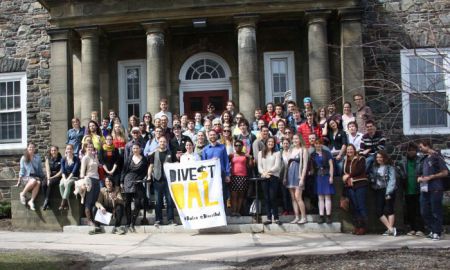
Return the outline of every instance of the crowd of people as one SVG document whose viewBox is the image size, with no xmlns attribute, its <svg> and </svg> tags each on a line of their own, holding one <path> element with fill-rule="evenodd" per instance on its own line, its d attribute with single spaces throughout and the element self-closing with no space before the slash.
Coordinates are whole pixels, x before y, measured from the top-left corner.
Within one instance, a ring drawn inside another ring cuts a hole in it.
<svg viewBox="0 0 450 270">
<path fill-rule="evenodd" d="M 368 217 L 367 203 L 375 204 L 377 218 L 386 228 L 384 235 L 397 236 L 395 224 L 395 203 L 398 186 L 403 186 L 405 192 L 406 220 L 410 228 L 409 235 L 426 235 L 438 241 L 442 232 L 442 201 L 444 189 L 444 178 L 448 172 L 443 158 L 427 140 L 409 144 L 400 167 L 394 165 L 385 148 L 386 138 L 377 128 L 372 111 L 365 103 L 362 95 L 356 93 L 353 98 L 356 109 L 352 112 L 352 102 L 345 102 L 342 114 L 337 112 L 335 104 L 315 109 L 311 97 L 304 97 L 302 108 L 290 99 L 281 104 L 267 103 L 265 110 L 257 108 L 254 112 L 254 118 L 249 121 L 242 113 L 236 112 L 234 101 L 228 101 L 223 112 L 216 112 L 214 103 L 207 104 L 207 114 L 195 113 L 193 120 L 187 115 L 176 115 L 169 111 L 167 98 L 160 101 L 160 111 L 153 116 L 147 111 L 141 119 L 134 115 L 130 116 L 126 127 L 114 110 L 110 110 L 107 117 L 99 120 L 97 112 L 92 112 L 91 120 L 85 128 L 77 118 L 72 119 L 72 128 L 67 133 L 67 143 L 62 156 L 57 146 L 50 147 L 43 166 L 34 144 L 30 142 L 20 162 L 20 171 L 17 185 L 24 185 L 20 198 L 21 203 L 35 211 L 35 199 L 41 189 L 45 196 L 43 210 L 48 209 L 52 189 L 59 188 L 61 199 L 59 210 L 63 211 L 69 208 L 69 196 L 72 191 L 80 195 L 89 225 L 97 225 L 94 220 L 95 211 L 112 212 L 115 217 L 114 232 L 134 231 L 137 217 L 142 209 L 146 210 L 155 203 L 155 226 L 163 225 L 163 208 L 167 209 L 167 224 L 175 226 L 174 207 L 163 166 L 168 162 L 187 162 L 216 158 L 220 160 L 222 173 L 223 194 L 227 215 L 233 216 L 248 215 L 255 183 L 250 178 L 259 178 L 263 191 L 267 219 L 264 223 L 281 224 L 280 215 L 295 215 L 292 224 L 303 224 L 307 222 L 304 198 L 309 200 L 311 206 L 308 211 L 319 213 L 319 223 L 332 223 L 332 196 L 336 195 L 336 181 L 343 181 L 345 191 L 338 195 L 349 200 L 354 222 L 354 234 L 361 235 L 366 233 Z M 374 190 L 375 202 L 367 202 L 367 196 L 369 187 Z M 126 215 L 126 227 L 121 226 L 121 219 Z M 27 202 L 26 195 L 29 191 L 32 197 Z"/>
</svg>

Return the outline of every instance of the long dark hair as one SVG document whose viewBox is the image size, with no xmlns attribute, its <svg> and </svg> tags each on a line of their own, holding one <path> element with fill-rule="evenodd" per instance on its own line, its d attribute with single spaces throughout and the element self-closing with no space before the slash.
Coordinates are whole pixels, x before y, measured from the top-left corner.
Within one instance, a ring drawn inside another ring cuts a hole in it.
<svg viewBox="0 0 450 270">
<path fill-rule="evenodd" d="M 264 149 L 262 151 L 262 157 L 265 158 L 266 158 L 267 155 L 269 151 L 268 146 L 268 144 L 269 140 L 273 140 L 274 146 L 271 150 L 272 153 L 276 151 L 275 149 L 276 141 L 274 137 L 269 137 L 266 142 L 265 145 Z"/>
<path fill-rule="evenodd" d="M 32 145 L 36 147 L 36 144 L 32 142 L 30 142 L 27 146 L 27 147 L 24 152 L 24 156 L 25 162 L 29 163 L 31 160 L 31 156 L 29 152 L 28 153 L 28 148 L 31 144 Z M 36 154 L 36 151 L 35 152 Z"/>
<path fill-rule="evenodd" d="M 96 127 L 96 134 L 100 136 L 102 135 L 101 132 L 100 128 L 97 122 L 92 120 L 90 122 L 89 120 L 88 126 L 88 130 L 87 134 L 90 135 L 92 135 L 90 130 L 89 126 L 92 122 Z"/>
<path fill-rule="evenodd" d="M 385 150 L 380 150 L 377 152 L 377 156 L 378 154 L 382 156 L 383 158 L 384 165 L 392 165 L 392 161 L 388 154 Z"/>
</svg>

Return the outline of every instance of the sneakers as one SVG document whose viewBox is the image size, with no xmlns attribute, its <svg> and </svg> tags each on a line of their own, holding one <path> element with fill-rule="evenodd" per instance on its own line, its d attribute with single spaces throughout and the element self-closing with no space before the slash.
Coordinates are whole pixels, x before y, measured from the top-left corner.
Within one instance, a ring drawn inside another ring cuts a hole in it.
<svg viewBox="0 0 450 270">
<path fill-rule="evenodd" d="M 93 235 L 103 233 L 101 228 L 99 227 L 95 227 L 93 230 L 89 231 L 89 235 Z"/>
<path fill-rule="evenodd" d="M 272 221 L 268 219 L 269 220 L 264 221 L 263 224 L 264 225 L 268 225 L 272 223 Z"/>
<path fill-rule="evenodd" d="M 20 200 L 21 204 L 26 205 L 26 198 L 24 194 L 22 193 L 20 193 Z"/>
<path fill-rule="evenodd" d="M 431 239 L 432 239 L 433 235 L 433 233 L 431 232 L 425 237 Z"/>
<path fill-rule="evenodd" d="M 116 234 L 118 230 L 117 227 L 113 227 L 112 232 L 111 230 L 111 234 Z"/>
<path fill-rule="evenodd" d="M 396 237 L 397 235 L 397 230 L 394 226 L 391 230 L 387 230 L 381 235 L 386 236 L 392 236 Z"/>
<path fill-rule="evenodd" d="M 409 236 L 415 236 L 416 235 L 416 231 L 413 230 L 409 232 L 406 234 Z"/>
<path fill-rule="evenodd" d="M 161 223 L 161 221 L 155 221 L 154 225 L 155 227 L 159 227 Z"/>
<path fill-rule="evenodd" d="M 302 218 L 296 223 L 301 224 L 306 224 L 307 222 L 306 218 Z"/>
<path fill-rule="evenodd" d="M 417 236 L 422 237 L 426 235 L 422 232 L 422 231 L 418 231 L 414 234 Z"/>
<path fill-rule="evenodd" d="M 120 230 L 119 235 L 123 235 L 126 234 L 126 229 L 122 226 L 118 229 Z"/>
<path fill-rule="evenodd" d="M 169 220 L 167 225 L 172 226 L 177 226 L 177 225 L 173 220 Z"/>
<path fill-rule="evenodd" d="M 35 211 L 36 210 L 35 207 L 34 203 L 31 199 L 28 203 L 28 205 L 30 209 L 30 210 Z"/>
<path fill-rule="evenodd" d="M 391 233 L 392 236 L 396 237 L 397 235 L 397 231 L 396 227 L 393 227 Z"/>
<path fill-rule="evenodd" d="M 440 235 L 435 233 L 433 234 L 431 239 L 434 241 L 439 241 L 440 239 Z"/>
</svg>

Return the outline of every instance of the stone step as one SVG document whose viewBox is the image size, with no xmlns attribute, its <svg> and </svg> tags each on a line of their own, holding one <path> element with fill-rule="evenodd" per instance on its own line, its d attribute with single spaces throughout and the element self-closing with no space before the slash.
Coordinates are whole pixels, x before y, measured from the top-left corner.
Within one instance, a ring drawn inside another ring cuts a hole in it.
<svg viewBox="0 0 450 270">
<path fill-rule="evenodd" d="M 8 189 L 12 186 L 16 185 L 17 184 L 17 180 L 0 180 L 0 189 Z"/>
<path fill-rule="evenodd" d="M 235 217 L 227 216 L 227 224 L 252 224 L 256 223 L 256 216 L 247 216 Z M 148 225 L 153 225 L 155 222 L 155 217 L 152 210 L 152 212 L 148 213 L 146 217 L 147 221 L 145 225 L 150 224 Z M 291 215 L 285 216 L 280 216 L 280 221 L 283 223 L 288 223 L 294 220 L 295 216 Z M 311 223 L 317 223 L 320 215 L 307 215 L 307 221 Z M 136 219 L 136 224 L 142 224 L 143 215 L 141 215 Z M 87 225 L 87 218 L 81 218 L 80 225 Z M 175 220 L 178 224 L 182 224 L 179 218 L 175 213 Z M 265 222 L 268 218 L 264 216 L 260 216 L 261 218 L 261 222 Z M 164 220 L 166 220 L 166 215 L 164 215 Z M 122 221 L 124 225 L 125 218 Z"/>
<path fill-rule="evenodd" d="M 298 224 L 284 224 L 280 225 L 272 224 L 268 225 L 258 224 L 230 224 L 226 226 L 195 230 L 189 230 L 185 229 L 180 225 L 175 226 L 173 225 L 152 226 L 148 225 L 140 226 L 135 227 L 137 233 L 288 233 L 292 232 L 301 233 L 307 233 L 311 232 L 318 233 L 341 233 L 341 223 L 337 222 L 330 224 L 326 224 L 308 223 L 300 225 Z M 89 226 L 78 226 L 71 225 L 63 227 L 63 233 L 79 233 L 86 234 L 95 227 Z M 113 226 L 101 226 L 104 233 L 111 233 Z"/>
</svg>

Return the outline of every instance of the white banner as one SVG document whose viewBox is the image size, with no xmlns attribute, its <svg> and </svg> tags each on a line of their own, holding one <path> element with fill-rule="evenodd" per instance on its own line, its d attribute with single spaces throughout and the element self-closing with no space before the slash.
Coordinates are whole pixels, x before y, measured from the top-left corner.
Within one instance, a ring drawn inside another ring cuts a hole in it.
<svg viewBox="0 0 450 270">
<path fill-rule="evenodd" d="M 198 229 L 222 226 L 227 225 L 222 192 L 222 185 L 220 161 L 216 159 L 212 160 L 195 161 L 182 163 L 164 163 L 164 169 L 172 198 L 177 208 L 180 218 L 185 229 Z"/>
</svg>

